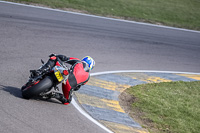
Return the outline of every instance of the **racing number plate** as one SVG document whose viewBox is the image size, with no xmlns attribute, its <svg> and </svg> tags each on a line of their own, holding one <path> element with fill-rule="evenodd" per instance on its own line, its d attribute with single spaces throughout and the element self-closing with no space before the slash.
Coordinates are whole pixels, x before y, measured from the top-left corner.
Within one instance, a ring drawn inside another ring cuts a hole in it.
<svg viewBox="0 0 200 133">
<path fill-rule="evenodd" d="M 59 72 L 61 71 L 57 71 L 56 73 L 55 71 L 55 75 L 59 82 L 60 82 L 64 79 L 61 73 Z"/>
</svg>

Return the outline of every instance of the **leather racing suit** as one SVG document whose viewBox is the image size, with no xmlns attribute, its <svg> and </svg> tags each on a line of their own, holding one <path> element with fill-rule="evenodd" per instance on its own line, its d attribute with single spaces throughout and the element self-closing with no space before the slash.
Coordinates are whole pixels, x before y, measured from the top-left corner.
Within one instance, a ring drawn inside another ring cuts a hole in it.
<svg viewBox="0 0 200 133">
<path fill-rule="evenodd" d="M 67 83 L 62 83 L 62 90 L 63 94 L 57 92 L 49 93 L 49 98 L 55 98 L 62 102 L 62 103 L 66 105 L 70 103 L 72 99 L 72 92 L 75 91 L 79 90 L 79 88 L 83 85 L 87 83 L 90 77 L 89 71 L 89 67 L 88 67 L 87 63 L 84 62 L 77 58 L 71 57 L 67 57 L 64 55 L 58 55 L 52 54 L 49 56 L 50 58 L 46 64 L 41 68 L 38 70 L 36 71 L 42 71 L 48 68 L 48 69 L 52 69 L 55 65 L 60 66 L 59 61 L 58 63 L 58 58 L 62 61 L 66 63 L 71 65 L 71 66 L 68 72 L 69 72 L 69 76 L 66 82 Z"/>
</svg>

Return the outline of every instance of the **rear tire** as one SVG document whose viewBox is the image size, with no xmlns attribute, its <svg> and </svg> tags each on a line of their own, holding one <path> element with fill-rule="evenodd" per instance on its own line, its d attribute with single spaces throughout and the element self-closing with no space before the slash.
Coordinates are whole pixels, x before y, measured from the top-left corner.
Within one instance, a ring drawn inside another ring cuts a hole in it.
<svg viewBox="0 0 200 133">
<path fill-rule="evenodd" d="M 42 92 L 46 92 L 50 90 L 52 88 L 53 84 L 53 79 L 50 77 L 48 76 L 46 77 L 38 83 L 35 85 L 31 87 L 26 89 L 24 86 L 22 88 L 22 90 L 21 88 L 23 98 L 28 99 L 33 98 L 31 97 L 37 96 Z"/>
</svg>

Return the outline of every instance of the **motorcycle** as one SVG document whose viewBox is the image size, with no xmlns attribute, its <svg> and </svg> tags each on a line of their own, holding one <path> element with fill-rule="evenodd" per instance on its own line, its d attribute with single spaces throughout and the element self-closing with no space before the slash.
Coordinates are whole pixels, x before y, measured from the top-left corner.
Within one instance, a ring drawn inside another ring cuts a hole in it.
<svg viewBox="0 0 200 133">
<path fill-rule="evenodd" d="M 36 96 L 45 97 L 49 91 L 51 91 L 54 86 L 54 88 L 57 91 L 59 91 L 58 87 L 56 86 L 60 83 L 66 83 L 67 80 L 69 75 L 69 70 L 67 66 L 58 58 L 58 65 L 55 65 L 52 69 L 48 68 L 43 71 L 37 76 L 33 76 L 33 71 L 35 70 L 30 70 L 30 76 L 28 82 L 24 85 L 22 86 L 21 90 L 23 98 L 28 99 L 32 98 Z M 44 62 L 42 59 L 41 61 L 44 66 Z"/>
</svg>

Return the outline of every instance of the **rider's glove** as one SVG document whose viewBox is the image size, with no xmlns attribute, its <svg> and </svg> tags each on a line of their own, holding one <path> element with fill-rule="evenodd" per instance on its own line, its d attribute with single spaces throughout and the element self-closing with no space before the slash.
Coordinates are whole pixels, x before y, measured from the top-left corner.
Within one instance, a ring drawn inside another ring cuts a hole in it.
<svg viewBox="0 0 200 133">
<path fill-rule="evenodd" d="M 74 87 L 74 91 L 78 91 L 80 89 L 81 85 L 78 85 L 75 89 Z"/>
</svg>

